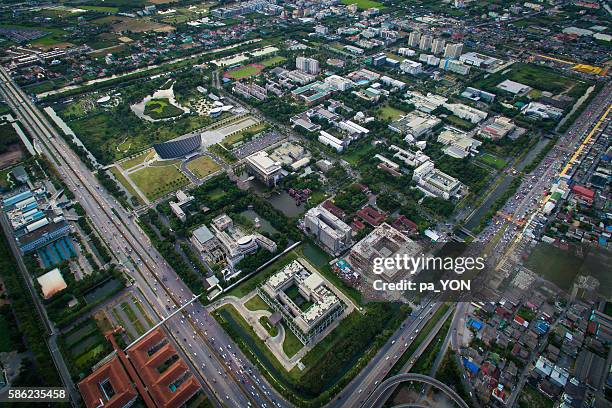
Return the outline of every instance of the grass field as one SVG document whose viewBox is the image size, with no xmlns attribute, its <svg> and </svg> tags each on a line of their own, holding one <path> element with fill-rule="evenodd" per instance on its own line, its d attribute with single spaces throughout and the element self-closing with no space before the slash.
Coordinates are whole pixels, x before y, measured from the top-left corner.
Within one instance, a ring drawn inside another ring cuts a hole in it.
<svg viewBox="0 0 612 408">
<path fill-rule="evenodd" d="M 102 12 L 115 13 L 119 11 L 118 7 L 102 6 L 79 6 L 78 8 L 83 10 L 94 11 Z"/>
<path fill-rule="evenodd" d="M 385 120 L 392 121 L 398 119 L 405 114 L 405 112 L 401 110 L 392 107 L 388 105 L 385 105 L 379 109 L 377 115 L 380 119 Z"/>
<path fill-rule="evenodd" d="M 188 162 L 187 167 L 195 176 L 201 179 L 219 170 L 220 167 L 214 160 L 207 156 L 202 156 Z"/>
<path fill-rule="evenodd" d="M 261 66 L 262 65 L 267 68 L 275 66 L 280 64 L 288 60 L 284 57 L 280 56 L 275 56 L 270 58 L 269 58 L 261 62 Z"/>
<path fill-rule="evenodd" d="M 539 243 L 532 251 L 527 260 L 525 266 L 562 289 L 567 290 L 571 288 L 576 275 L 581 271 L 582 260 L 570 253 L 551 245 L 543 243 Z"/>
<path fill-rule="evenodd" d="M 264 310 L 272 312 L 272 310 L 264 301 L 259 295 L 255 295 L 245 303 L 245 306 L 248 310 L 253 311 Z"/>
<path fill-rule="evenodd" d="M 120 163 L 120 165 L 124 170 L 128 170 L 142 163 L 143 163 L 154 155 L 154 151 L 153 150 L 149 150 L 142 153 L 132 158 L 126 160 Z"/>
<path fill-rule="evenodd" d="M 371 0 L 342 0 L 342 4 L 348 5 L 353 4 L 357 4 L 358 8 L 360 9 L 364 9 L 375 8 L 380 9 L 384 8 L 383 4 L 379 2 Z"/>
<path fill-rule="evenodd" d="M 187 185 L 189 181 L 187 177 L 181 173 L 179 169 L 172 164 L 167 166 L 162 166 L 148 167 L 133 173 L 129 176 L 132 180 L 149 200 L 156 199 Z"/>
<path fill-rule="evenodd" d="M 518 407 L 541 408 L 552 408 L 554 405 L 553 401 L 537 390 L 536 388 L 529 384 L 526 384 L 521 393 L 519 397 Z"/>
<path fill-rule="evenodd" d="M 502 159 L 496 156 L 487 153 L 484 154 L 478 157 L 478 160 L 487 165 L 499 170 L 504 168 L 506 166 L 506 162 Z"/>
<path fill-rule="evenodd" d="M 141 204 L 143 204 L 142 198 L 140 196 L 135 190 L 125 177 L 123 175 L 119 169 L 113 166 L 110 170 L 111 172 L 120 184 Z"/>
<path fill-rule="evenodd" d="M 290 329 L 285 325 L 285 337 L 283 341 L 283 350 L 288 357 L 292 357 L 303 348 L 303 344 L 300 341 Z"/>
<path fill-rule="evenodd" d="M 268 318 L 268 317 L 263 316 L 259 318 L 259 322 L 262 327 L 266 330 L 271 337 L 276 337 L 278 334 L 279 330 L 277 326 L 272 325 Z"/>
<path fill-rule="evenodd" d="M 233 145 L 243 140 L 246 135 L 250 135 L 258 133 L 263 131 L 267 129 L 267 124 L 260 122 L 240 131 L 230 135 L 223 139 L 222 143 L 226 148 L 231 149 Z"/>
<path fill-rule="evenodd" d="M 169 103 L 169 99 L 154 99 L 146 103 L 144 114 L 147 115 L 156 120 L 165 119 L 175 117 L 181 115 L 184 111 Z"/>
<path fill-rule="evenodd" d="M 504 80 L 507 79 L 527 85 L 537 90 L 551 92 L 555 94 L 564 93 L 571 97 L 579 97 L 584 93 L 590 84 L 585 81 L 580 80 L 563 75 L 552 69 L 531 64 L 519 63 L 515 63 L 509 69 L 491 75 L 486 78 L 480 79 L 471 85 L 481 89 L 488 89 L 492 91 L 499 90 L 495 87 Z"/>
<path fill-rule="evenodd" d="M 262 65 L 249 64 L 238 68 L 233 70 L 227 71 L 224 74 L 224 76 L 233 79 L 242 79 L 246 78 L 260 74 L 264 66 Z"/>
</svg>

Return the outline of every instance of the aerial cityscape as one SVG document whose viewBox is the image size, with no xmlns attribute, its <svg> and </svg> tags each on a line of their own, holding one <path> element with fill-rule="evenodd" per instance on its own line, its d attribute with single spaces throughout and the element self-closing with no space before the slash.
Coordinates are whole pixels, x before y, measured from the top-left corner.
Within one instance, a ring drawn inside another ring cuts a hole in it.
<svg viewBox="0 0 612 408">
<path fill-rule="evenodd" d="M 612 2 L 603 0 L 0 0 L 0 407 L 161 408 L 381 408 L 385 407 L 612 408 Z"/>
</svg>

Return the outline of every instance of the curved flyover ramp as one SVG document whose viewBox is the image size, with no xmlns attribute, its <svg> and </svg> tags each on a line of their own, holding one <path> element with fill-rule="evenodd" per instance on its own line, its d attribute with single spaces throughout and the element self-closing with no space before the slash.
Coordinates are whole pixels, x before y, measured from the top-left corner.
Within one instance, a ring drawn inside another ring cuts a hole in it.
<svg viewBox="0 0 612 408">
<path fill-rule="evenodd" d="M 403 374 L 399 374 L 389 378 L 381 383 L 368 398 L 364 403 L 364 408 L 375 408 L 380 407 L 384 404 L 384 400 L 381 401 L 382 397 L 385 396 L 387 391 L 400 384 L 408 381 L 424 383 L 435 387 L 441 391 L 458 406 L 462 408 L 469 408 L 467 404 L 456 392 L 446 385 L 432 377 L 420 374 L 412 373 L 405 373 Z"/>
</svg>

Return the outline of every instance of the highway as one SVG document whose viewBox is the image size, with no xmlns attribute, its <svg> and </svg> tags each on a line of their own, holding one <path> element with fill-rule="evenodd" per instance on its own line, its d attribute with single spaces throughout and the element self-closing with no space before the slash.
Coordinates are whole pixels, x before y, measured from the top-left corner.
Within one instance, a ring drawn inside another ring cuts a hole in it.
<svg viewBox="0 0 612 408">
<path fill-rule="evenodd" d="M 57 170 L 62 179 L 81 204 L 111 251 L 126 270 L 160 320 L 194 295 L 152 246 L 148 238 L 129 213 L 122 208 L 100 185 L 95 177 L 21 90 L 15 85 L 6 71 L 0 67 L 0 87 L 5 99 L 32 137 L 38 141 L 44 153 Z M 217 405 L 225 404 L 231 406 L 289 406 L 271 388 L 237 347 L 232 347 L 232 343 L 223 330 L 201 305 L 195 303 L 187 312 L 168 321 L 167 328 L 179 346 L 185 351 L 191 365 L 198 369 L 194 373 Z"/>
<path fill-rule="evenodd" d="M 391 337 L 387 342 L 359 373 L 326 407 L 335 408 L 345 407 L 349 408 L 362 406 L 368 396 L 384 378 L 412 343 L 418 333 L 440 306 L 439 304 L 430 299 L 424 301 L 420 309 L 414 311 L 413 313 Z"/>
</svg>

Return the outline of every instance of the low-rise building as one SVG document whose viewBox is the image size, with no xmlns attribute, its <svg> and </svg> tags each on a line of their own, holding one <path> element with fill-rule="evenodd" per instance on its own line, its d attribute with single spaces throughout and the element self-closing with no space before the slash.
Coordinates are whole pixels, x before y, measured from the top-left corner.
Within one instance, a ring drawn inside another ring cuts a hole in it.
<svg viewBox="0 0 612 408">
<path fill-rule="evenodd" d="M 491 121 L 485 124 L 480 130 L 479 134 L 483 137 L 493 140 L 498 140 L 506 136 L 510 133 L 513 132 L 516 127 L 513 123 L 511 119 L 506 117 L 501 116 L 497 116 Z"/>
<path fill-rule="evenodd" d="M 497 85 L 497 88 L 514 95 L 523 95 L 529 92 L 532 88 L 526 85 L 507 79 Z"/>
<path fill-rule="evenodd" d="M 521 113 L 524 115 L 534 119 L 545 120 L 551 119 L 554 120 L 560 119 L 563 115 L 564 110 L 552 106 L 543 104 L 538 102 L 531 102 L 522 108 Z"/>
<path fill-rule="evenodd" d="M 456 103 L 446 103 L 442 106 L 450 111 L 456 116 L 462 119 L 468 120 L 472 123 L 476 124 L 480 122 L 488 117 L 488 113 L 477 109 L 467 105 Z"/>
<path fill-rule="evenodd" d="M 265 151 L 261 151 L 251 155 L 246 158 L 247 171 L 267 186 L 275 186 L 281 176 L 282 168 L 280 164 L 271 159 Z"/>
<path fill-rule="evenodd" d="M 423 72 L 422 65 L 421 63 L 410 60 L 408 59 L 403 60 L 400 65 L 400 70 L 405 73 L 413 75 L 417 75 Z"/>
<path fill-rule="evenodd" d="M 468 156 L 468 155 L 478 153 L 477 149 L 483 144 L 479 141 L 467 135 L 466 133 L 451 129 L 446 129 L 439 134 L 437 141 L 445 146 L 442 150 L 445 154 L 458 159 L 462 159 Z"/>
<path fill-rule="evenodd" d="M 441 123 L 441 120 L 434 116 L 416 111 L 415 112 L 411 112 L 392 122 L 387 126 L 392 130 L 396 132 L 410 137 L 414 139 L 424 136 Z"/>
<path fill-rule="evenodd" d="M 349 263 L 360 273 L 367 276 L 372 276 L 375 260 L 378 258 L 389 258 L 406 255 L 411 256 L 420 255 L 422 250 L 420 245 L 398 230 L 387 223 L 383 223 L 378 226 L 368 235 L 352 247 L 348 257 Z M 393 281 L 395 277 L 400 270 L 394 268 L 386 269 L 379 276 L 388 281 Z"/>
<path fill-rule="evenodd" d="M 418 150 L 416 152 L 410 151 L 405 150 L 395 145 L 390 145 L 389 149 L 396 152 L 393 157 L 403 162 L 407 166 L 413 168 L 419 167 L 422 164 L 430 161 L 430 157 L 423 153 L 422 151 Z"/>
<path fill-rule="evenodd" d="M 406 91 L 406 102 L 414 105 L 416 109 L 426 113 L 430 113 L 440 106 L 444 105 L 447 102 L 448 98 L 438 95 L 430 93 L 424 95 L 417 91 Z"/>
<path fill-rule="evenodd" d="M 257 290 L 262 298 L 275 312 L 280 314 L 284 323 L 303 344 L 311 344 L 321 336 L 329 326 L 338 321 L 343 314 L 345 306 L 338 295 L 334 292 L 334 288 L 304 259 L 299 259 L 293 261 L 267 279 Z"/>
<path fill-rule="evenodd" d="M 459 195 L 463 185 L 459 180 L 435 168 L 434 162 L 429 161 L 421 165 L 414 170 L 413 178 L 421 190 L 430 195 L 448 200 Z"/>
</svg>

